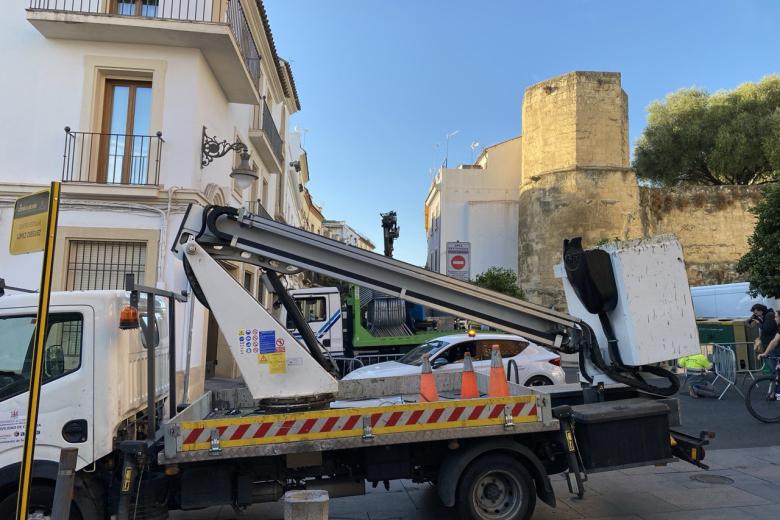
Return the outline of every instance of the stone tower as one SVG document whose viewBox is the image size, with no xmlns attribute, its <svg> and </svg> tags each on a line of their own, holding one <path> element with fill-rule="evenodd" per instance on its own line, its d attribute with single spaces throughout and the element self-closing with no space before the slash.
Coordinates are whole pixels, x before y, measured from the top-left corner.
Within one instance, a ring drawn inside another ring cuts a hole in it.
<svg viewBox="0 0 780 520">
<path fill-rule="evenodd" d="M 608 239 L 641 237 L 642 229 L 637 217 L 639 190 L 634 173 L 629 167 L 627 97 L 621 86 L 619 73 L 591 72 L 572 72 L 529 87 L 525 92 L 522 108 L 523 138 L 522 177 L 519 199 L 519 272 L 521 285 L 530 300 L 546 305 L 561 305 L 561 284 L 553 277 L 553 266 L 560 261 L 563 239 L 581 236 L 586 246 Z"/>
</svg>

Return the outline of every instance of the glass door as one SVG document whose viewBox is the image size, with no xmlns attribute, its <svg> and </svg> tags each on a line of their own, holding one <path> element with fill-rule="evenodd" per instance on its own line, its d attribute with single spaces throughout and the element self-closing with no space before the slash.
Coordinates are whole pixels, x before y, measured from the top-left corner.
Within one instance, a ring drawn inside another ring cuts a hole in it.
<svg viewBox="0 0 780 520">
<path fill-rule="evenodd" d="M 156 17 L 159 3 L 159 0 L 113 0 L 111 12 L 114 14 L 129 16 Z"/>
<path fill-rule="evenodd" d="M 123 184 L 149 184 L 149 179 L 151 139 L 150 134 L 151 99 L 151 82 L 116 80 L 107 80 L 104 111 L 100 167 L 97 181 L 102 183 Z"/>
</svg>

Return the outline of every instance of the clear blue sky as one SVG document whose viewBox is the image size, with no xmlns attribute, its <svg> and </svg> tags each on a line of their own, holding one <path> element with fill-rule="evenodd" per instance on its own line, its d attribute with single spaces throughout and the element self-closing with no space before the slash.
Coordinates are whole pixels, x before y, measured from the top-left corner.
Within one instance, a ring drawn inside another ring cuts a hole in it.
<svg viewBox="0 0 780 520">
<path fill-rule="evenodd" d="M 486 146 L 520 134 L 522 91 L 536 82 L 573 70 L 619 71 L 629 99 L 630 140 L 633 144 L 645 125 L 647 104 L 679 88 L 696 85 L 712 91 L 728 88 L 778 72 L 780 1 L 557 1 L 553 2 L 429 0 L 265 0 L 279 55 L 290 60 L 303 109 L 291 123 L 305 129 L 311 175 L 310 190 L 328 219 L 344 219 L 375 242 L 381 252 L 380 212 L 397 209 L 402 236 L 396 243 L 396 257 L 419 265 L 425 262 L 426 249 L 423 225 L 423 204 L 431 179 L 430 170 L 443 162 L 445 133 L 460 130 L 450 142 L 449 165 L 472 161 L 471 142 L 476 140 Z"/>
</svg>

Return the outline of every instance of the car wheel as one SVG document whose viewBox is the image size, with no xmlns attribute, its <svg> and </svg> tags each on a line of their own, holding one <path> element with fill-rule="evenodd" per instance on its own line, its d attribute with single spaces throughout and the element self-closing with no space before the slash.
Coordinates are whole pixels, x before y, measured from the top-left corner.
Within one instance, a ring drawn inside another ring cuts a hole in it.
<svg viewBox="0 0 780 520">
<path fill-rule="evenodd" d="M 544 376 L 538 376 L 538 375 L 530 378 L 525 382 L 524 386 L 530 387 L 533 386 L 545 386 L 553 384 L 552 380 Z"/>
</svg>

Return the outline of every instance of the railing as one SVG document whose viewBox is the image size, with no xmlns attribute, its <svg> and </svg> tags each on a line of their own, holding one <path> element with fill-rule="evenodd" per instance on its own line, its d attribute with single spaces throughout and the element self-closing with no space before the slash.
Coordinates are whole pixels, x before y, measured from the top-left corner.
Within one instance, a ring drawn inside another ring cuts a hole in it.
<svg viewBox="0 0 780 520">
<path fill-rule="evenodd" d="M 283 163 L 283 142 L 269 109 L 264 98 L 261 105 L 255 107 L 254 111 L 252 128 L 261 130 L 265 134 L 274 155 L 280 163 Z"/>
<path fill-rule="evenodd" d="M 66 127 L 62 178 L 63 182 L 75 182 L 132 185 L 157 185 L 159 181 L 161 152 L 164 141 L 160 132 L 153 136 L 139 135 L 75 132 Z"/>
<path fill-rule="evenodd" d="M 250 73 L 254 82 L 258 85 L 260 78 L 260 55 L 250 29 L 240 0 L 30 0 L 29 9 L 33 11 L 40 10 L 146 18 L 169 20 L 227 24 L 233 33 L 246 66 Z"/>
</svg>

